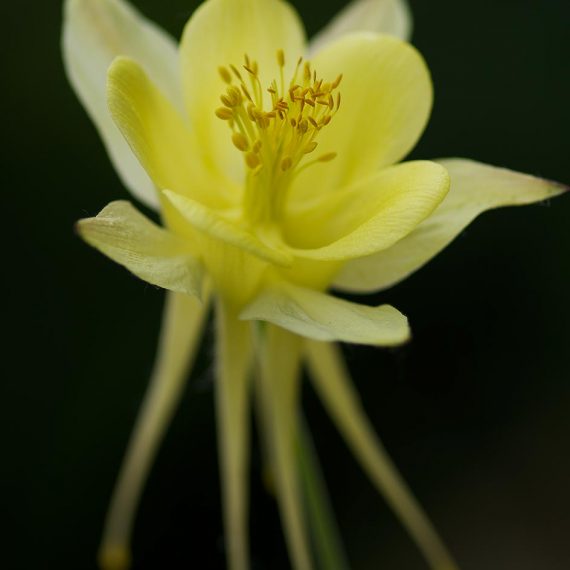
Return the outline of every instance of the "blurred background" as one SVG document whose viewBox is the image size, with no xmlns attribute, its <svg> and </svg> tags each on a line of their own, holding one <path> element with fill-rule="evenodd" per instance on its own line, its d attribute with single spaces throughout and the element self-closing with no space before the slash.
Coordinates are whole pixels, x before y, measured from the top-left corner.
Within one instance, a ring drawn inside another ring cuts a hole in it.
<svg viewBox="0 0 570 570">
<path fill-rule="evenodd" d="M 139 281 L 82 243 L 72 232 L 76 219 L 95 214 L 110 201 L 129 197 L 117 179 L 95 131 L 65 79 L 60 58 L 61 3 L 53 0 L 2 3 L 3 41 L 3 184 L 5 188 L 4 294 L 3 420 L 2 512 L 10 531 L 2 555 L 4 569 L 95 569 L 94 558 L 110 493 L 153 361 L 164 293 Z M 398 351 L 347 347 L 345 352 L 368 413 L 394 459 L 465 570 L 564 570 L 570 567 L 570 364 L 568 356 L 570 336 L 570 195 L 547 204 L 491 212 L 476 220 L 453 245 L 405 283 L 368 301 L 392 303 L 411 318 L 414 341 Z M 436 97 L 432 120 L 412 158 L 464 156 L 570 183 L 568 132 L 570 126 L 569 3 L 565 0 L 410 0 L 415 22 L 413 42 L 425 56 L 433 74 Z M 136 569 L 224 568 L 212 394 L 212 337 L 205 342 L 182 405 L 160 453 L 140 509 L 134 544 Z M 427 567 L 403 530 L 353 459 L 307 384 L 304 403 L 353 569 L 421 570 Z M 289 568 L 275 506 L 259 481 L 260 456 L 254 451 L 252 480 L 252 539 L 255 568 L 279 570 Z M 192 0 L 134 0 L 135 5 L 178 38 L 197 2 Z M 339 0 L 295 1 L 311 35 L 345 4 Z"/>
</svg>

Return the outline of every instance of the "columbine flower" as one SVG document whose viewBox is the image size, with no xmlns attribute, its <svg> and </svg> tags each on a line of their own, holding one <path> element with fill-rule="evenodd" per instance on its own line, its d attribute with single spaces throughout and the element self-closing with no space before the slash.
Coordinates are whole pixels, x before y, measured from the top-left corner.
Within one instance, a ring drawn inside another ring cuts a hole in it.
<svg viewBox="0 0 570 570">
<path fill-rule="evenodd" d="M 377 33 L 383 30 L 405 36 L 409 28 L 404 7 L 396 1 L 362 0 L 352 5 L 308 46 L 298 17 L 289 5 L 278 0 L 207 0 L 187 23 L 179 50 L 165 34 L 120 0 L 67 0 L 63 51 L 70 80 L 99 130 L 120 176 L 137 198 L 159 210 L 164 228 L 153 223 L 126 201 L 112 202 L 96 217 L 79 221 L 79 233 L 86 241 L 142 279 L 168 290 L 160 351 L 152 383 L 135 430 L 111 506 L 101 552 L 101 565 L 107 569 L 128 567 L 132 520 L 151 460 L 173 412 L 194 354 L 210 302 L 214 305 L 217 324 L 217 366 L 216 397 L 229 565 L 236 570 L 248 569 L 247 516 L 248 421 L 253 391 L 258 402 L 292 564 L 297 569 L 311 568 L 299 491 L 294 446 L 298 425 L 298 385 L 301 366 L 306 365 L 323 402 L 370 477 L 392 505 L 434 568 L 455 567 L 428 521 L 399 478 L 367 422 L 334 341 L 390 346 L 404 343 L 410 336 L 407 319 L 392 306 L 368 307 L 336 298 L 324 292 L 329 288 L 362 293 L 384 289 L 403 279 L 436 255 L 482 210 L 509 204 L 525 204 L 557 195 L 563 188 L 547 181 L 461 159 L 399 163 L 412 149 L 427 122 L 433 99 L 428 69 L 418 52 L 403 40 Z"/>
</svg>

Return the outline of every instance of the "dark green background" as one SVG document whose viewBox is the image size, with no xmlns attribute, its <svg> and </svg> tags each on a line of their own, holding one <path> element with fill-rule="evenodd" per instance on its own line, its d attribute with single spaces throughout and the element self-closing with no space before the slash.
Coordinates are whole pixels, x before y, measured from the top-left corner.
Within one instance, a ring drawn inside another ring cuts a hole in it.
<svg viewBox="0 0 570 570">
<path fill-rule="evenodd" d="M 10 531 L 1 550 L 4 569 L 91 569 L 110 490 L 152 365 L 163 293 L 139 281 L 80 242 L 71 229 L 76 218 L 94 214 L 111 200 L 127 197 L 109 163 L 98 137 L 64 78 L 59 51 L 61 4 L 55 1 L 2 2 L 3 217 L 4 317 L 3 431 L 2 513 Z M 570 458 L 569 289 L 570 279 L 570 195 L 549 204 L 487 213 L 438 258 L 402 285 L 369 301 L 390 302 L 409 315 L 416 338 L 409 346 L 394 352 L 351 347 L 345 350 L 368 412 L 400 468 L 431 515 L 465 570 L 562 570 L 570 568 Z M 568 143 L 570 87 L 568 35 L 570 8 L 566 0 L 411 1 L 415 19 L 414 40 L 433 71 L 436 99 L 432 121 L 412 157 L 466 156 L 570 183 Z M 158 461 L 142 505 L 135 537 L 136 569 L 223 568 L 212 394 L 212 347 L 210 338 Z M 348 452 L 308 387 L 304 399 L 354 569 L 422 570 L 426 565 Z M 275 509 L 258 480 L 259 456 L 254 452 L 252 537 L 256 569 L 288 568 Z M 137 0 L 136 5 L 178 37 L 195 4 L 187 0 Z M 318 30 L 343 2 L 296 2 L 310 32 Z"/>
</svg>

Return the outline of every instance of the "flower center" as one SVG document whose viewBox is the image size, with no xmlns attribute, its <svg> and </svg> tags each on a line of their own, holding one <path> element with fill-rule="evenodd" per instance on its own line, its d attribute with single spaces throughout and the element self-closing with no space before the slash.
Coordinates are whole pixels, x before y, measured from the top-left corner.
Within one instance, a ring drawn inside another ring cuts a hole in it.
<svg viewBox="0 0 570 570">
<path fill-rule="evenodd" d="M 340 107 L 341 97 L 337 90 L 342 78 L 340 74 L 332 84 L 319 79 L 309 63 L 299 59 L 290 82 L 286 84 L 284 79 L 285 57 L 283 51 L 279 50 L 276 55 L 281 77 L 273 80 L 267 89 L 269 97 L 265 94 L 259 77 L 258 64 L 245 54 L 243 72 L 233 65 L 219 68 L 219 74 L 228 87 L 221 96 L 222 106 L 215 111 L 217 117 L 227 122 L 232 132 L 232 143 L 243 155 L 246 168 L 246 185 L 243 203 L 243 211 L 246 221 L 253 225 L 273 225 L 282 219 L 287 192 L 295 176 L 312 165 L 327 162 L 335 158 L 336 153 L 327 153 L 314 158 L 310 156 L 317 149 L 318 143 L 316 139 L 320 131 L 328 125 Z"/>
</svg>

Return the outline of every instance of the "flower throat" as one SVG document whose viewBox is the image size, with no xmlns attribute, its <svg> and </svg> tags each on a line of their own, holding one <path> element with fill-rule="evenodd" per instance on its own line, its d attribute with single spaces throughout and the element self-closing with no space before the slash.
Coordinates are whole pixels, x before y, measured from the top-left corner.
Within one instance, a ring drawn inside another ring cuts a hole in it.
<svg viewBox="0 0 570 570">
<path fill-rule="evenodd" d="M 283 51 L 279 50 L 276 55 L 281 77 L 273 80 L 267 89 L 270 98 L 265 94 L 259 77 L 258 64 L 245 54 L 243 72 L 233 65 L 218 68 L 221 78 L 228 85 L 221 97 L 222 106 L 215 111 L 217 117 L 227 122 L 232 132 L 232 142 L 237 149 L 242 152 L 247 169 L 243 209 L 246 220 L 252 224 L 273 224 L 282 218 L 287 191 L 294 177 L 307 168 L 315 164 L 331 161 L 336 157 L 336 153 L 326 153 L 315 158 L 309 157 L 317 148 L 317 134 L 329 124 L 340 107 L 341 97 L 337 89 L 342 79 L 341 74 L 331 83 L 318 79 L 316 71 L 311 69 L 311 63 L 298 59 L 292 79 L 286 86 L 284 77 L 285 59 Z"/>
</svg>

